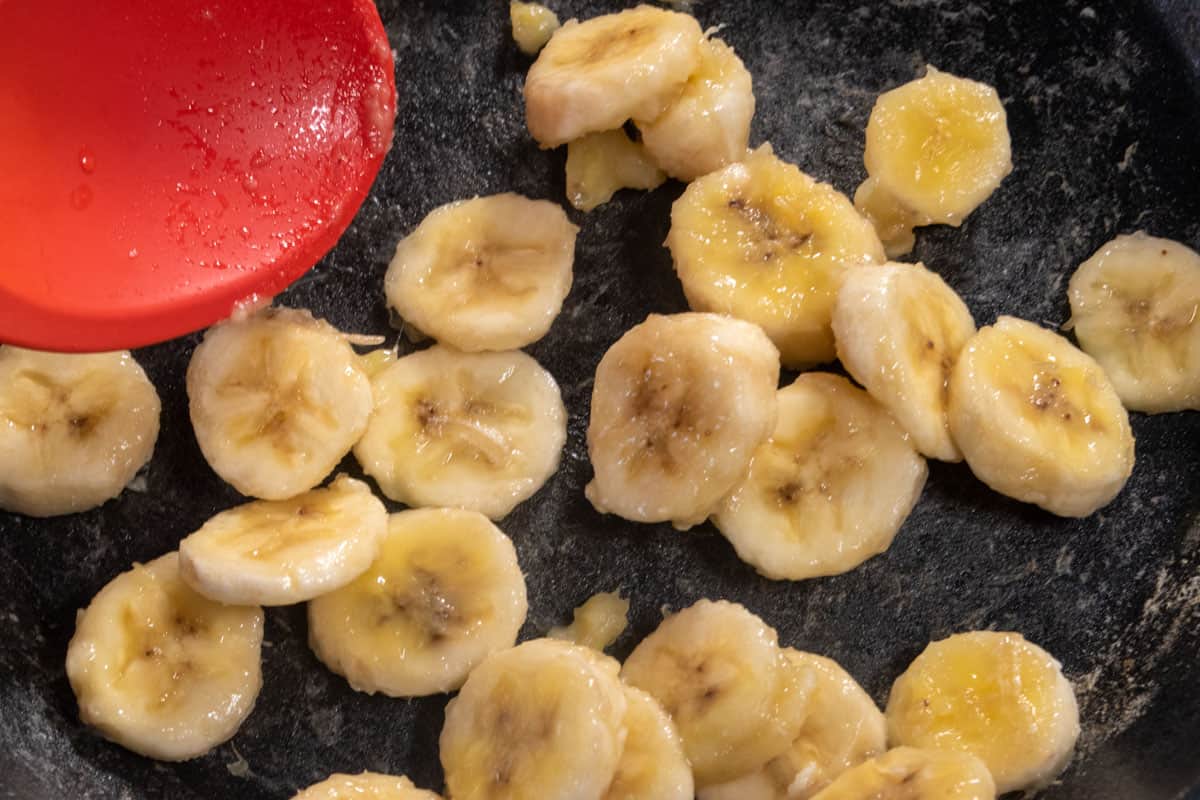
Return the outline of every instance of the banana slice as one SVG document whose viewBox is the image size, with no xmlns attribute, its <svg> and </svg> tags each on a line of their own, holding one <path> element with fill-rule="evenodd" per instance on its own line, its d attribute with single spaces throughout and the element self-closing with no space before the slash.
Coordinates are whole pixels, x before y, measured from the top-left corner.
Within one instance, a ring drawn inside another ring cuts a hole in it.
<svg viewBox="0 0 1200 800">
<path fill-rule="evenodd" d="M 768 578 L 794 580 L 843 573 L 888 548 L 922 492 L 928 468 L 908 437 L 885 409 L 842 377 L 826 373 L 805 373 L 778 393 L 778 421 L 770 439 L 757 450 L 747 476 L 724 500 L 712 518 L 717 528 L 733 545 L 739 556 Z"/>
<path fill-rule="evenodd" d="M 1070 281 L 1069 294 L 1075 334 L 1084 350 L 1101 364 L 1126 408 L 1152 413 L 1200 409 L 1200 254 L 1179 243 L 1140 232 L 1115 238 L 1080 266 Z"/>
<path fill-rule="evenodd" d="M 556 31 L 529 70 L 524 89 L 527 122 L 531 135 L 544 147 L 556 147 L 589 133 L 619 128 L 628 120 L 654 120 L 667 109 L 700 64 L 703 34 L 696 19 L 686 14 L 643 5 L 619 13 L 600 16 L 581 23 L 571 19 Z"/>
<path fill-rule="evenodd" d="M 364 772 L 356 775 L 334 774 L 316 784 L 311 785 L 294 796 L 291 800 L 442 800 L 439 794 L 415 787 L 407 777 L 368 772 Z"/>
<path fill-rule="evenodd" d="M 636 688 L 625 687 L 627 709 L 624 719 L 627 736 L 613 782 L 602 800 L 691 800 L 695 797 L 693 775 L 678 733 L 672 720 L 652 696 Z"/>
<path fill-rule="evenodd" d="M 397 360 L 371 381 L 376 405 L 367 430 L 353 450 L 358 461 L 387 497 L 411 506 L 455 507 L 478 511 L 494 519 L 502 518 L 521 502 L 534 494 L 556 470 L 566 436 L 566 413 L 556 381 L 533 358 L 521 352 L 465 354 L 439 345 Z"/>
<path fill-rule="evenodd" d="M 995 800 L 996 786 L 986 767 L 977 758 L 965 753 L 898 747 L 842 773 L 829 787 L 814 796 L 813 800 L 928 800 Z"/>
<path fill-rule="evenodd" d="M 611 645 L 624 631 L 628 624 L 629 599 L 622 598 L 618 592 L 597 593 L 575 610 L 572 623 L 568 626 L 552 628 L 546 635 L 550 638 L 566 640 L 601 652 Z"/>
<path fill-rule="evenodd" d="M 637 126 L 646 149 L 657 164 L 675 179 L 690 181 L 742 159 L 747 153 L 751 123 L 755 108 L 751 75 L 733 49 L 720 39 L 712 38 L 702 42 L 700 66 L 688 80 L 679 98 L 662 114 L 651 121 L 639 122 Z"/>
<path fill-rule="evenodd" d="M 783 365 L 794 369 L 830 361 L 836 356 L 831 321 L 835 297 L 847 265 L 884 262 L 884 249 L 870 223 L 857 213 L 847 198 L 829 185 L 820 183 L 775 156 L 770 145 L 763 145 L 741 161 L 693 182 L 673 206 L 667 243 L 689 304 L 694 310 L 724 313 L 759 324 L 780 350 Z"/>
<path fill-rule="evenodd" d="M 633 142 L 622 128 L 588 135 L 569 143 L 566 164 L 566 189 L 568 199 L 575 208 L 587 212 L 609 201 L 617 191 L 625 188 L 652 190 L 666 181 L 666 176 L 650 158 L 642 144 Z"/>
<path fill-rule="evenodd" d="M 869 176 L 858 188 L 853 197 L 854 206 L 874 226 L 889 259 L 899 258 L 911 252 L 915 245 L 915 227 L 933 224 L 931 219 L 908 208 L 880 186 L 878 179 Z"/>
<path fill-rule="evenodd" d="M 42 518 L 92 509 L 119 494 L 151 457 L 159 431 L 160 399 L 145 373 L 128 352 L 81 355 L 53 354 L 0 345 L 0 509 Z"/>
<path fill-rule="evenodd" d="M 179 553 L 181 577 L 198 593 L 225 604 L 277 606 L 298 603 L 344 586 L 366 570 L 375 559 L 387 525 L 387 511 L 365 483 L 341 474 L 328 488 L 313 490 L 286 501 L 255 501 L 219 513 L 180 543 Z"/>
<path fill-rule="evenodd" d="M 372 405 L 370 385 L 346 336 L 304 310 L 271 308 L 253 315 L 224 322 L 210 329 L 192 356 L 186 376 L 190 415 L 199 446 L 214 471 L 243 494 L 269 500 L 285 500 L 317 486 L 333 469 L 364 432 Z"/>
<path fill-rule="evenodd" d="M 143 756 L 166 761 L 180 761 L 197 757 L 232 737 L 251 711 L 261 687 L 261 647 L 263 635 L 263 614 L 261 608 L 226 606 L 198 595 L 180 579 L 177 553 L 167 554 L 145 565 L 138 564 L 109 582 L 80 614 L 66 656 L 66 673 L 79 704 L 81 719 L 109 739 Z"/>
<path fill-rule="evenodd" d="M 770 761 L 760 770 L 731 782 L 707 788 L 699 793 L 699 800 L 808 800 L 844 771 L 886 751 L 886 725 L 884 717 L 870 697 L 847 672 L 833 660 L 787 648 L 784 653 L 795 665 L 810 672 L 815 680 L 808 702 L 808 711 L 800 732 L 787 751 Z"/>
<path fill-rule="evenodd" d="M 572 283 L 576 228 L 557 204 L 508 193 L 447 204 L 432 211 L 411 234 L 400 241 L 385 277 L 385 292 L 389 306 L 411 325 L 440 342 L 468 352 L 518 349 L 543 337 L 558 314 Z"/>
<path fill-rule="evenodd" d="M 951 433 L 975 475 L 996 491 L 1065 517 L 1084 517 L 1110 502 L 1127 482 L 1134 464 L 1134 441 L 1127 414 L 1101 366 L 1062 337 L 1027 321 L 1001 316 L 994 326 L 982 328 L 965 346 L 951 375 L 948 415 Z"/>
<path fill-rule="evenodd" d="M 476 512 L 446 509 L 417 509 L 391 515 L 378 560 L 349 585 L 314 599 L 309 605 L 309 638 L 313 651 L 333 672 L 345 676 L 355 690 L 398 697 L 417 696 L 453 691 L 462 685 L 470 671 L 492 652 L 513 646 L 527 611 L 526 585 L 511 541 L 484 516 Z"/>
<path fill-rule="evenodd" d="M 893 684 L 886 711 L 890 741 L 897 744 L 968 753 L 980 759 L 988 768 L 1000 794 L 1020 790 L 1035 790 L 1050 784 L 1068 764 L 1080 730 L 1076 698 L 1058 663 L 1046 652 L 1016 633 L 979 631 L 952 636 L 929 645 Z"/>
<path fill-rule="evenodd" d="M 807 671 L 795 667 L 778 648 L 776 632 L 740 605 L 722 601 L 702 600 L 668 618 L 636 647 L 625 663 L 622 675 L 628 683 L 651 694 L 672 717 L 682 738 L 698 788 L 725 782 L 756 770 L 787 749 L 803 723 L 813 678 Z"/>
<path fill-rule="evenodd" d="M 539 639 L 493 654 L 471 672 L 459 695 L 448 703 L 439 747 L 449 795 L 457 800 L 526 800 L 602 798 L 614 778 L 626 738 L 624 720 L 628 706 L 615 662 L 591 650 L 555 640 Z"/>
<path fill-rule="evenodd" d="M 390 348 L 382 348 L 371 351 L 359 356 L 359 367 L 369 378 L 373 379 L 399 358 L 398 347 L 394 346 Z"/>
<path fill-rule="evenodd" d="M 857 193 L 856 206 L 880 224 L 880 235 L 893 245 L 888 254 L 894 257 L 908 250 L 898 246 L 911 237 L 911 228 L 904 223 L 961 225 L 964 218 L 986 200 L 1012 170 L 1010 139 L 1003 106 L 994 88 L 929 67 L 925 76 L 880 95 L 871 113 L 866 130 L 865 167 L 875 183 Z"/>
<path fill-rule="evenodd" d="M 598 366 L 592 396 L 587 448 L 596 474 L 585 493 L 597 510 L 641 522 L 669 521 L 683 530 L 704 520 L 728 490 L 744 475 L 755 448 L 767 437 L 775 418 L 774 395 L 779 373 L 778 352 L 759 328 L 748 323 L 711 314 L 652 315 L 622 336 L 606 353 Z"/>
<path fill-rule="evenodd" d="M 892 413 L 924 455 L 946 461 L 962 461 L 962 455 L 950 434 L 947 414 L 949 382 L 952 369 L 966 341 L 976 332 L 974 321 L 964 301 L 937 275 L 919 264 L 888 263 L 882 267 L 859 267 L 848 270 L 833 312 L 833 326 L 839 358 L 851 376 Z"/>
<path fill-rule="evenodd" d="M 538 3 L 513 0 L 510 4 L 510 19 L 514 39 L 520 50 L 528 55 L 536 55 L 545 45 L 560 25 L 557 15 L 550 9 Z"/>
</svg>

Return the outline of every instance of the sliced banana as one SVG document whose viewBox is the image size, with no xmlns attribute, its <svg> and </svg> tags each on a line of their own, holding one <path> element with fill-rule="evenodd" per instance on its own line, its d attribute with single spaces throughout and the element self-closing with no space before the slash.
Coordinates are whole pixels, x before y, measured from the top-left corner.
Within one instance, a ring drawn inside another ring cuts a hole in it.
<svg viewBox="0 0 1200 800">
<path fill-rule="evenodd" d="M 372 405 L 370 383 L 345 335 L 307 311 L 271 307 L 262 312 L 213 326 L 193 354 L 186 373 L 191 421 L 202 453 L 214 471 L 244 495 L 271 500 L 289 499 L 318 485 L 348 452 L 365 430 Z"/>
<path fill-rule="evenodd" d="M 895 744 L 968 753 L 980 759 L 990 772 L 999 793 L 1039 789 L 1050 784 L 1068 764 L 1080 731 L 1077 703 L 1070 682 L 1063 676 L 1060 664 L 1046 652 L 1016 633 L 980 631 L 956 635 L 929 645 L 893 684 L 886 710 L 889 738 Z"/>
<path fill-rule="evenodd" d="M 418 788 L 406 777 L 367 772 L 354 775 L 344 774 L 333 774 L 326 779 L 310 786 L 295 795 L 291 800 L 442 800 L 439 794 Z"/>
<path fill-rule="evenodd" d="M 1070 280 L 1069 293 L 1074 331 L 1082 349 L 1100 363 L 1127 409 L 1156 413 L 1200 408 L 1200 254 L 1180 243 L 1140 233 L 1115 238 L 1082 264 Z"/>
<path fill-rule="evenodd" d="M 303 602 L 347 584 L 365 571 L 374 561 L 387 526 L 387 511 L 365 483 L 341 474 L 328 488 L 312 490 L 285 501 L 254 501 L 217 514 L 179 544 L 180 575 L 197 593 L 226 604 L 277 606 Z"/>
<path fill-rule="evenodd" d="M 80 718 L 109 739 L 141 755 L 164 761 L 180 761 L 197 757 L 232 737 L 254 706 L 261 684 L 261 647 L 263 636 L 263 614 L 260 608 L 223 605 L 198 595 L 181 580 L 176 553 L 167 554 L 145 565 L 137 564 L 108 583 L 79 615 L 67 652 L 66 673 L 79 704 Z"/>
<path fill-rule="evenodd" d="M 556 381 L 533 358 L 519 351 L 467 354 L 439 345 L 397 360 L 371 380 L 376 405 L 367 430 L 353 450 L 359 462 L 388 498 L 413 506 L 455 507 L 478 511 L 494 519 L 502 517 L 535 493 L 556 470 L 566 436 L 566 413 Z"/>
<path fill-rule="evenodd" d="M 886 751 L 886 725 L 884 716 L 870 697 L 846 671 L 833 660 L 787 648 L 784 653 L 795 665 L 810 672 L 814 680 L 803 725 L 789 749 L 766 764 L 762 769 L 731 782 L 710 787 L 699 792 L 699 800 L 808 800 L 844 771 Z"/>
<path fill-rule="evenodd" d="M 400 241 L 385 277 L 385 292 L 389 306 L 416 329 L 440 342 L 466 352 L 520 349 L 544 336 L 561 309 L 572 283 L 576 228 L 557 204 L 508 193 L 447 204 L 432 211 L 411 234 Z"/>
<path fill-rule="evenodd" d="M 1065 517 L 1084 517 L 1110 502 L 1127 482 L 1134 464 L 1134 441 L 1125 409 L 1099 364 L 1057 334 L 1026 321 L 1002 315 L 993 326 L 983 328 L 967 342 L 952 372 L 948 411 L 951 432 L 975 475 L 996 491 Z"/>
<path fill-rule="evenodd" d="M 848 270 L 832 315 L 838 356 L 850 375 L 894 415 L 923 455 L 945 461 L 961 461 L 963 456 L 951 437 L 947 415 L 950 374 L 962 348 L 976 330 L 971 313 L 960 297 L 937 275 L 919 264 L 889 263 L 881 267 L 859 267 Z"/>
<path fill-rule="evenodd" d="M 81 355 L 54 354 L 0 344 L 0 509 L 40 517 L 74 513 L 93 508 L 118 495 L 151 457 L 159 430 L 160 399 L 143 370 L 128 352 Z"/>
<path fill-rule="evenodd" d="M 888 252 L 893 258 L 908 250 L 898 244 L 911 241 L 911 227 L 906 223 L 960 225 L 965 217 L 986 200 L 1012 170 L 1010 141 L 1005 112 L 996 91 L 988 85 L 942 72 L 930 66 L 925 76 L 880 95 L 871 113 L 866 130 L 865 166 L 873 184 L 860 190 L 855 205 L 879 224 L 881 236 L 892 245 Z"/>
<path fill-rule="evenodd" d="M 539 639 L 493 654 L 472 671 L 460 693 L 448 704 L 439 745 L 449 795 L 457 800 L 581 800 L 603 797 L 615 775 L 626 740 L 624 721 L 628 704 L 614 661 L 585 648 L 555 640 Z"/>
<path fill-rule="evenodd" d="M 557 15 L 550 9 L 539 3 L 514 0 L 510 4 L 510 19 L 514 39 L 520 50 L 528 55 L 536 55 L 545 45 L 560 25 Z"/>
<path fill-rule="evenodd" d="M 656 188 L 666 180 L 666 174 L 651 160 L 642 143 L 632 141 L 622 128 L 610 131 L 590 134 L 569 143 L 566 164 L 566 190 L 568 199 L 575 208 L 587 212 L 609 201 L 617 191 L 625 188 L 650 190 Z"/>
<path fill-rule="evenodd" d="M 689 15 L 644 5 L 626 11 L 596 17 L 582 23 L 571 19 L 556 31 L 529 70 L 524 89 L 527 123 L 532 136 L 544 147 L 554 147 L 579 138 L 588 133 L 620 128 L 627 120 L 654 120 L 668 107 L 700 64 L 703 34 L 697 21 Z"/>
<path fill-rule="evenodd" d="M 659 116 L 651 121 L 638 122 L 638 127 L 645 147 L 655 162 L 675 179 L 690 181 L 742 159 L 747 153 L 751 123 L 755 108 L 751 75 L 733 49 L 720 39 L 712 38 L 702 42 L 700 66 L 689 78 L 680 96 Z"/>
<path fill-rule="evenodd" d="M 834 303 L 845 269 L 852 264 L 884 262 L 884 249 L 870 223 L 857 213 L 847 198 L 830 185 L 820 183 L 774 155 L 770 145 L 763 145 L 743 160 L 693 182 L 673 206 L 667 244 L 691 309 L 729 314 L 759 324 L 779 349 L 784 367 L 800 368 L 833 360 L 835 351 L 831 320 Z"/>
<path fill-rule="evenodd" d="M 858 188 L 853 197 L 854 206 L 874 227 L 883 245 L 888 258 L 897 258 L 912 252 L 916 239 L 914 228 L 932 223 L 931 219 L 910 209 L 881 187 L 878 179 L 869 176 Z"/>
<path fill-rule="evenodd" d="M 775 631 L 740 605 L 722 601 L 703 600 L 669 617 L 634 649 L 625 663 L 622 674 L 626 682 L 651 694 L 672 717 L 682 738 L 698 787 L 726 782 L 756 770 L 786 750 L 801 728 L 814 678 L 806 671 L 798 668 L 779 650 Z"/>
<path fill-rule="evenodd" d="M 359 357 L 359 367 L 371 380 L 400 358 L 398 348 L 394 346 L 390 348 L 381 348 L 367 352 Z"/>
<path fill-rule="evenodd" d="M 778 352 L 759 328 L 748 323 L 711 314 L 686 313 L 666 316 L 652 315 L 622 336 L 606 353 L 598 366 L 592 396 L 587 448 L 596 474 L 585 493 L 597 510 L 641 522 L 669 521 L 683 530 L 704 520 L 724 495 L 744 475 L 756 446 L 765 439 L 775 421 L 775 390 L 779 374 Z"/>
<path fill-rule="evenodd" d="M 391 515 L 378 559 L 354 581 L 341 588 L 318 597 L 309 604 L 309 640 L 315 655 L 335 673 L 345 676 L 354 689 L 369 693 L 380 692 L 393 697 L 421 696 L 459 689 L 470 671 L 492 652 L 513 646 L 527 611 L 526 585 L 511 541 L 484 516 L 476 512 L 446 509 L 416 509 Z"/>
<path fill-rule="evenodd" d="M 652 696 L 636 688 L 625 687 L 627 709 L 624 719 L 627 736 L 614 779 L 602 800 L 691 800 L 695 797 L 692 770 L 683 749 L 681 740 L 672 720 Z"/>
<path fill-rule="evenodd" d="M 842 377 L 826 373 L 805 373 L 778 393 L 778 421 L 770 439 L 757 449 L 748 474 L 728 495 L 712 517 L 717 529 L 732 543 L 739 556 L 768 578 L 794 580 L 843 573 L 888 548 L 922 492 L 928 468 L 905 432 L 882 406 Z"/>
<path fill-rule="evenodd" d="M 552 628 L 547 634 L 548 638 L 561 639 L 600 651 L 606 650 L 622 634 L 628 625 L 629 600 L 615 592 L 597 593 L 591 597 L 581 606 L 575 610 L 572 623 L 568 626 Z"/>
<path fill-rule="evenodd" d="M 842 773 L 830 786 L 813 796 L 813 800 L 943 800 L 996 800 L 996 786 L 984 764 L 978 759 L 966 753 L 898 747 Z"/>
</svg>

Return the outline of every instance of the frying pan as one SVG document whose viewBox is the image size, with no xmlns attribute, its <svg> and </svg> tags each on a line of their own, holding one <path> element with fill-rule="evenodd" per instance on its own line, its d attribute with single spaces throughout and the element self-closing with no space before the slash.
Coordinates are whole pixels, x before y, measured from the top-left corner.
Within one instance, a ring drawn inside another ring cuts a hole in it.
<svg viewBox="0 0 1200 800">
<path fill-rule="evenodd" d="M 650 193 L 626 193 L 590 215 L 572 215 L 581 226 L 574 287 L 550 335 L 529 349 L 559 380 L 571 417 L 561 468 L 544 489 L 500 523 L 515 542 L 530 588 L 529 638 L 569 619 L 572 608 L 597 591 L 620 588 L 632 599 L 631 626 L 613 648 L 622 657 L 671 609 L 711 596 L 740 601 L 778 628 L 783 643 L 835 657 L 882 703 L 892 681 L 928 642 L 968 628 L 1016 629 L 1060 658 L 1078 693 L 1084 729 L 1075 761 L 1045 798 L 1177 798 L 1200 786 L 1200 698 L 1194 674 L 1200 641 L 1200 414 L 1132 415 L 1138 462 L 1128 486 L 1111 505 L 1083 521 L 1060 519 L 988 491 L 965 466 L 934 463 L 924 496 L 888 552 L 841 576 L 792 584 L 758 577 L 708 525 L 687 534 L 595 514 L 581 492 L 590 475 L 584 438 L 593 371 L 606 347 L 649 313 L 686 309 L 663 242 L 678 184 Z M 753 138 L 848 193 L 862 180 L 863 128 L 876 94 L 918 75 L 926 63 L 996 85 L 1008 111 L 1016 169 L 962 228 L 922 230 L 915 255 L 958 289 L 982 325 L 1006 312 L 1054 326 L 1067 320 L 1066 279 L 1077 264 L 1115 234 L 1141 229 L 1200 246 L 1200 14 L 1189 0 L 949 2 L 910 0 L 857 6 L 838 0 L 703 0 L 694 9 L 704 25 L 718 24 L 754 74 L 758 104 Z M 198 334 L 137 352 L 163 398 L 162 432 L 140 487 L 91 512 L 46 521 L 0 514 L 0 789 L 7 797 L 282 798 L 333 771 L 405 772 L 423 787 L 441 787 L 436 745 L 446 698 L 403 700 L 358 694 L 318 663 L 307 647 L 303 606 L 267 612 L 264 684 L 256 709 L 233 741 L 190 763 L 159 765 L 104 741 L 81 725 L 62 664 L 77 610 L 131 562 L 160 556 L 212 514 L 241 500 L 204 463 L 189 426 L 183 374 Z M 278 301 L 312 309 L 345 330 L 390 334 L 380 283 L 396 241 L 435 206 L 455 199 L 510 190 L 562 201 L 564 153 L 539 151 L 524 129 L 519 87 L 529 62 L 510 42 L 505 1 L 384 0 L 380 8 L 396 51 L 400 103 L 396 143 L 367 202 L 337 248 Z M 593 16 L 623 3 L 558 0 L 559 16 Z"/>
</svg>

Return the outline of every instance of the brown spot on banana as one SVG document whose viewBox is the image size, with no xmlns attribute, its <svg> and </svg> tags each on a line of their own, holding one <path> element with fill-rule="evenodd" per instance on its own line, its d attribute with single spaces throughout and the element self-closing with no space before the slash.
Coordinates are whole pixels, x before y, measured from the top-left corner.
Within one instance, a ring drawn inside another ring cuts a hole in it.
<svg viewBox="0 0 1200 800">
<path fill-rule="evenodd" d="M 380 613 L 379 622 L 384 623 L 399 615 L 408 617 L 422 628 L 430 643 L 437 644 L 448 638 L 451 631 L 464 621 L 455 603 L 446 595 L 436 575 L 417 566 L 413 572 L 413 581 L 392 595 L 384 597 L 388 607 Z"/>
</svg>

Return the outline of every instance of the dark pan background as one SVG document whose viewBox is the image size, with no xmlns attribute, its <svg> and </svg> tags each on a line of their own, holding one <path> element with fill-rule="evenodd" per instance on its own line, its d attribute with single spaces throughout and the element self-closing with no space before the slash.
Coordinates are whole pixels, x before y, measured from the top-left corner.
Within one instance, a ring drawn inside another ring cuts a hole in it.
<svg viewBox="0 0 1200 800">
<path fill-rule="evenodd" d="M 550 335 L 529 350 L 558 378 L 572 419 L 561 468 L 541 492 L 500 523 L 516 544 L 529 583 L 530 613 L 522 637 L 538 636 L 594 592 L 620 588 L 632 598 L 631 626 L 614 648 L 623 657 L 671 609 L 711 596 L 740 601 L 778 628 L 782 643 L 835 657 L 883 704 L 891 682 L 929 641 L 978 627 L 1020 631 L 1058 657 L 1077 688 L 1084 728 L 1076 759 L 1045 799 L 1176 798 L 1200 785 L 1200 699 L 1195 671 L 1200 643 L 1200 413 L 1133 417 L 1138 466 L 1116 502 L 1086 520 L 1063 520 L 990 492 L 962 465 L 933 464 L 925 494 L 889 551 L 844 576 L 798 583 L 774 583 L 757 576 L 707 524 L 688 534 L 599 516 L 581 495 L 590 474 L 584 438 L 593 371 L 605 348 L 649 313 L 686 308 L 663 243 L 679 184 L 648 194 L 628 192 L 590 215 L 571 214 L 581 226 L 574 287 Z M 838 0 L 702 0 L 693 9 L 705 26 L 718 24 L 754 74 L 758 104 L 753 141 L 772 141 L 778 154 L 850 194 L 862 178 L 863 129 L 876 94 L 918 76 L 926 63 L 996 85 L 1007 109 L 1016 169 L 963 227 L 922 230 L 915 254 L 961 293 L 982 325 L 1005 312 L 1054 326 L 1067 320 L 1066 281 L 1074 267 L 1115 234 L 1142 229 L 1200 247 L 1200 5 L 1195 0 L 950 2 L 907 0 L 858 6 Z M 209 516 L 241 500 L 204 463 L 189 426 L 183 374 L 198 334 L 138 352 L 163 398 L 162 432 L 145 485 L 89 513 L 42 521 L 0 514 L 0 797 L 283 798 L 336 770 L 407 773 L 422 787 L 441 788 L 436 744 L 446 698 L 399 700 L 358 694 L 319 664 L 308 649 L 303 607 L 268 610 L 263 687 L 256 709 L 233 741 L 188 764 L 157 764 L 106 742 L 81 726 L 62 663 L 77 611 L 118 572 L 170 550 Z M 279 301 L 311 308 L 345 330 L 390 335 L 380 284 L 395 243 L 435 206 L 464 197 L 511 190 L 562 202 L 564 153 L 539 151 L 524 130 L 520 88 L 528 63 L 509 39 L 506 1 L 384 0 L 380 8 L 396 51 L 400 106 L 395 144 L 369 200 L 339 246 Z M 560 17 L 588 17 L 633 3 L 557 0 Z"/>
</svg>

